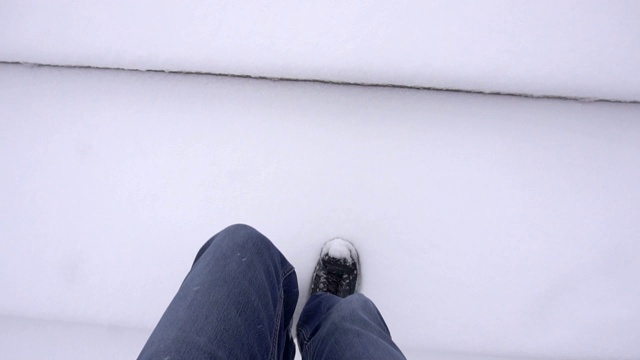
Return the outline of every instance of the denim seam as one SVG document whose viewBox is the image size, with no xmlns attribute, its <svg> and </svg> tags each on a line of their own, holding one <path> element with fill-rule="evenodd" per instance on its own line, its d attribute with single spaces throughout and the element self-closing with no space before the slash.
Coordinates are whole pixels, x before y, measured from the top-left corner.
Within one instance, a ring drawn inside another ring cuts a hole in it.
<svg viewBox="0 0 640 360">
<path fill-rule="evenodd" d="M 302 333 L 303 339 L 303 345 L 304 345 L 300 352 L 304 353 L 305 352 L 310 353 L 310 352 L 309 348 L 310 344 L 309 338 L 304 328 L 300 327 L 298 328 L 298 332 Z"/>
<path fill-rule="evenodd" d="M 289 265 L 289 268 L 286 270 L 281 274 L 282 282 L 284 282 L 284 279 L 296 270 L 295 269 L 293 266 Z"/>
<path fill-rule="evenodd" d="M 280 277 L 279 298 L 277 309 L 275 326 L 273 330 L 272 337 L 272 344 L 269 359 L 275 359 L 276 355 L 277 346 L 279 341 L 279 337 L 278 337 L 281 320 L 283 310 L 284 300 L 284 282 L 287 276 L 288 276 L 296 270 L 289 264 L 289 268 L 283 272 Z"/>
<path fill-rule="evenodd" d="M 281 319 L 283 307 L 283 289 L 284 277 L 281 276 L 280 280 L 279 295 L 279 299 L 277 309 L 275 316 L 275 324 L 272 335 L 272 344 L 269 359 L 275 360 L 276 356 L 276 351 L 279 338 L 278 336 Z"/>
</svg>

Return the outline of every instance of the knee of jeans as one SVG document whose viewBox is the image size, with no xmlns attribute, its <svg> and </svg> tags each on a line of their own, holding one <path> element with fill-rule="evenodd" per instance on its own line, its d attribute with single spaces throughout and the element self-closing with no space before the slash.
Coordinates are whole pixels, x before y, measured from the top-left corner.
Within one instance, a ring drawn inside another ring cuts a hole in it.
<svg viewBox="0 0 640 360">
<path fill-rule="evenodd" d="M 221 233 L 225 233 L 229 232 L 234 233 L 238 232 L 255 233 L 259 233 L 256 229 L 249 225 L 240 223 L 230 225 L 221 231 Z"/>
<path fill-rule="evenodd" d="M 343 317 L 347 317 L 356 313 L 360 313 L 364 310 L 369 310 L 372 304 L 370 300 L 365 296 L 359 293 L 357 293 L 346 297 L 343 299 L 334 307 L 334 311 L 338 316 Z"/>
<path fill-rule="evenodd" d="M 346 318 L 348 323 L 362 323 L 363 321 L 368 324 L 373 324 L 381 330 L 389 334 L 389 330 L 385 322 L 374 303 L 368 298 L 360 293 L 356 293 L 347 297 L 342 300 L 333 308 L 332 313 L 333 319 L 337 321 L 337 326 L 345 325 Z"/>
<path fill-rule="evenodd" d="M 254 228 L 245 224 L 234 224 L 221 231 L 220 236 L 220 241 L 228 241 L 233 243 L 234 247 L 238 247 L 250 250 L 257 249 L 258 251 L 263 250 L 266 248 L 274 247 L 270 240 Z"/>
</svg>

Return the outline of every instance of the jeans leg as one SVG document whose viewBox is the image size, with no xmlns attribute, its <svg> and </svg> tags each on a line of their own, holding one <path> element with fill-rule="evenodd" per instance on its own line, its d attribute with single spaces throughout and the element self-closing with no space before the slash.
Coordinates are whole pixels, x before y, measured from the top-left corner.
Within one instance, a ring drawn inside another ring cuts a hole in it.
<svg viewBox="0 0 640 360">
<path fill-rule="evenodd" d="M 371 300 L 359 293 L 343 298 L 327 293 L 316 293 L 310 297 L 302 312 L 297 327 L 298 340 L 303 359 L 320 359 L 327 360 L 350 359 L 383 359 L 387 360 L 398 359 L 405 359 L 404 355 L 391 339 L 390 333 L 381 315 Z"/>
<path fill-rule="evenodd" d="M 291 321 L 298 297 L 298 288 L 295 270 L 273 244 L 262 234 L 247 225 L 233 225 L 212 237 L 200 250 L 190 271 L 139 355 L 138 360 L 155 360 L 254 359 L 293 359 L 296 349 L 291 336 Z"/>
</svg>

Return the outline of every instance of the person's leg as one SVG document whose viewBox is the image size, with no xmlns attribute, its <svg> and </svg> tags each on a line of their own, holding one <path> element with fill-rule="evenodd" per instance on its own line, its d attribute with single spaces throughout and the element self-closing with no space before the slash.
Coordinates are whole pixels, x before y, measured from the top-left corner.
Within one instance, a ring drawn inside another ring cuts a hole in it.
<svg viewBox="0 0 640 360">
<path fill-rule="evenodd" d="M 358 251 L 352 243 L 343 239 L 337 238 L 326 242 L 323 246 L 312 277 L 311 286 L 311 295 L 302 312 L 297 327 L 298 342 L 303 359 L 321 359 L 328 360 L 351 359 L 406 359 L 392 340 L 388 329 L 381 315 L 371 300 L 357 292 L 361 272 Z"/>
<path fill-rule="evenodd" d="M 305 306 L 300 317 L 297 327 L 297 337 L 303 359 L 322 359 L 327 360 L 350 359 L 383 359 L 387 360 L 400 359 L 406 358 L 392 340 L 387 326 L 378 310 L 371 300 L 359 293 L 342 298 L 326 292 L 312 294 Z"/>
<path fill-rule="evenodd" d="M 293 359 L 295 350 L 290 331 L 292 317 L 298 298 L 298 285 L 294 269 L 280 252 L 267 238 L 251 227 L 244 225 L 232 225 L 214 236 L 199 250 L 192 268 L 139 355 L 139 360 L 186 359 L 192 360 L 211 359 Z"/>
</svg>

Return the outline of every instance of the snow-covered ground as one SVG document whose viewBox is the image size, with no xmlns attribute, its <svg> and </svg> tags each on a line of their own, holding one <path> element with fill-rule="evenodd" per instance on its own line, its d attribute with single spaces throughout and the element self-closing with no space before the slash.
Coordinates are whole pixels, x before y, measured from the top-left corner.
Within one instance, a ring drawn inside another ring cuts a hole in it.
<svg viewBox="0 0 640 360">
<path fill-rule="evenodd" d="M 318 2 L 281 1 L 127 0 L 94 1 L 40 0 L 3 0 L 0 4 L 0 60 L 70 65 L 86 65 L 143 69 L 204 71 L 219 73 L 376 83 L 386 83 L 475 90 L 632 100 L 640 101 L 640 2 L 632 0 L 552 0 L 518 1 L 507 0 L 373 1 L 362 2 L 329 0 Z"/>
<path fill-rule="evenodd" d="M 61 321 L 47 321 L 40 319 L 35 319 L 7 316 L 0 316 L 0 358 L 7 359 L 33 360 L 38 359 L 63 360 L 74 360 L 89 359 L 96 360 L 135 359 L 150 334 L 150 330 L 91 324 L 85 324 Z"/>
<path fill-rule="evenodd" d="M 640 359 L 640 286 L 637 280 L 640 269 L 640 105 L 589 103 L 436 92 L 113 71 L 53 69 L 0 64 L 0 226 L 1 230 L 0 275 L 0 345 L 2 358 L 47 358 L 44 348 L 62 351 L 60 358 L 75 358 L 85 345 L 88 353 L 104 346 L 106 353 L 133 356 L 174 294 L 202 241 L 228 224 L 241 222 L 253 225 L 273 240 L 297 269 L 301 288 L 308 288 L 310 274 L 323 241 L 337 235 L 353 241 L 359 247 L 364 275 L 363 291 L 374 300 L 385 317 L 396 342 L 415 358 L 440 358 L 437 352 L 563 358 Z M 65 353 L 60 346 L 65 342 L 77 346 Z M 42 348 L 28 348 L 31 339 Z M 127 347 L 126 353 L 109 345 Z"/>
</svg>

